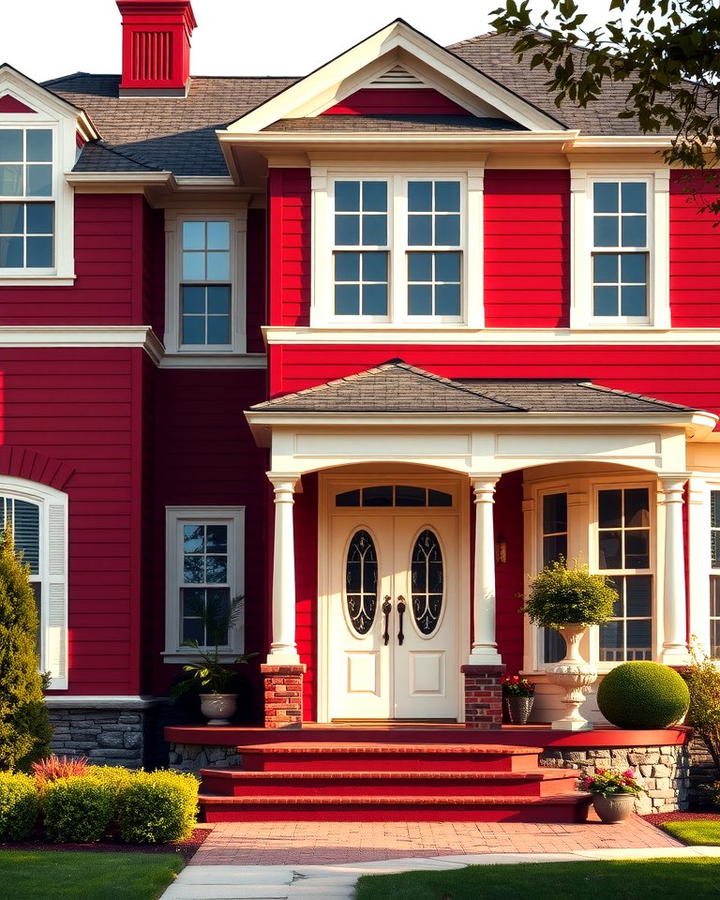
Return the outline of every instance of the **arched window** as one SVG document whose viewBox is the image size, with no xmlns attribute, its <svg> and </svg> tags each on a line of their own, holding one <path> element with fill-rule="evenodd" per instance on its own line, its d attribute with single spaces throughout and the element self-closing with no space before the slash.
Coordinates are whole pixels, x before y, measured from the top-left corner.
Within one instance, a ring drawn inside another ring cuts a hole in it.
<svg viewBox="0 0 720 900">
<path fill-rule="evenodd" d="M 421 634 L 429 637 L 437 627 L 442 611 L 444 592 L 444 572 L 442 552 L 437 536 L 427 528 L 418 537 L 413 548 L 411 562 L 412 612 L 415 623 Z"/>
<path fill-rule="evenodd" d="M 374 622 L 377 608 L 378 576 L 377 555 L 373 541 L 367 531 L 361 529 L 353 536 L 348 549 L 346 564 L 346 601 L 349 618 L 353 629 L 360 635 L 366 635 L 370 630 Z"/>
</svg>

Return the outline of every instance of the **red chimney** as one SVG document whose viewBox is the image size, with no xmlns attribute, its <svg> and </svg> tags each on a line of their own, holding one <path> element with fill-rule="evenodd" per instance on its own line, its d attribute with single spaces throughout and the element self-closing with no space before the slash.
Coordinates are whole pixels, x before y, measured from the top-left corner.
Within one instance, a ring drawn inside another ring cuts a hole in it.
<svg viewBox="0 0 720 900">
<path fill-rule="evenodd" d="M 122 15 L 123 34 L 121 94 L 184 95 L 189 78 L 191 34 L 197 23 L 194 16 L 190 0 L 115 0 Z"/>
</svg>

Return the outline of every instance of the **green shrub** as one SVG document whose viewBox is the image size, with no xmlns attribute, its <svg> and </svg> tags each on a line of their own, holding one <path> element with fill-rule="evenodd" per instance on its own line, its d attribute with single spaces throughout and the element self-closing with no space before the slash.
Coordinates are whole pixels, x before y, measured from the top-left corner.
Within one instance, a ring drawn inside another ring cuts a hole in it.
<svg viewBox="0 0 720 900">
<path fill-rule="evenodd" d="M 38 618 L 34 593 L 29 578 L 30 570 L 15 553 L 11 528 L 6 527 L 0 540 L 0 769 L 27 770 L 33 762 L 49 754 L 49 743 L 52 733 L 43 696 L 43 678 L 39 671 L 39 661 L 37 649 Z"/>
<path fill-rule="evenodd" d="M 190 835 L 196 820 L 198 787 L 198 780 L 194 775 L 162 771 L 147 773 L 141 771 L 121 787 L 119 798 L 119 822 L 121 839 L 127 843 L 162 843 L 182 839 Z"/>
<path fill-rule="evenodd" d="M 585 625 L 600 624 L 612 618 L 617 595 L 606 576 L 590 574 L 587 566 L 568 569 L 563 561 L 556 561 L 543 569 L 530 583 L 530 590 L 522 612 L 527 613 L 533 623 L 545 627 L 555 627 L 571 624 Z"/>
<path fill-rule="evenodd" d="M 38 792 L 34 780 L 31 776 L 20 773 L 0 773 L 0 841 L 21 841 L 29 837 L 33 830 L 36 822 L 39 810 L 39 803 Z"/>
<path fill-rule="evenodd" d="M 649 729 L 664 728 L 682 719 L 688 709 L 690 698 L 688 687 L 682 677 L 670 667 L 647 661 L 622 663 L 605 676 L 598 689 L 597 696 L 598 707 L 607 720 L 618 727 L 633 729 Z"/>
<path fill-rule="evenodd" d="M 715 768 L 715 775 L 720 777 L 720 671 L 713 660 L 707 657 L 694 637 L 691 646 L 691 655 L 692 663 L 683 673 L 689 688 L 690 703 L 685 723 L 694 729 L 696 737 L 701 738 L 712 758 Z M 714 805 L 720 806 L 720 781 L 715 788 L 715 798 Z"/>
<path fill-rule="evenodd" d="M 87 775 L 94 777 L 102 781 L 111 787 L 116 796 L 125 785 L 136 776 L 136 772 L 125 767 L 119 766 L 106 766 L 90 765 L 87 769 Z"/>
<path fill-rule="evenodd" d="M 98 841 L 103 837 L 114 815 L 116 807 L 116 793 L 110 784 L 97 776 L 73 776 L 46 784 L 43 796 L 43 809 L 46 835 L 50 841 L 61 843 L 86 843 Z"/>
</svg>

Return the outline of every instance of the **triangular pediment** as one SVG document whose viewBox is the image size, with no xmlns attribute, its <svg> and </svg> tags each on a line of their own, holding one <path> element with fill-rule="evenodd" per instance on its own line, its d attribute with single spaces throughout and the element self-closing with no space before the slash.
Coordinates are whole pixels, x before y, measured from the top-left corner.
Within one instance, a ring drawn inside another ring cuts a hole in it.
<svg viewBox="0 0 720 900">
<path fill-rule="evenodd" d="M 0 96 L 0 114 L 35 114 L 36 111 L 25 103 L 10 93 L 5 93 Z"/>
<path fill-rule="evenodd" d="M 257 133 L 281 120 L 307 119 L 334 112 L 342 115 L 349 99 L 360 97 L 365 105 L 377 93 L 379 106 L 388 112 L 406 112 L 402 105 L 411 92 L 425 91 L 429 102 L 431 93 L 440 98 L 437 113 L 441 115 L 467 115 L 509 122 L 529 131 L 565 131 L 564 124 L 439 45 L 404 21 L 396 20 L 230 124 L 227 131 L 231 133 Z M 397 105 L 380 99 L 383 91 L 408 92 L 404 98 L 397 96 Z"/>
<path fill-rule="evenodd" d="M 0 116 L 35 117 L 44 122 L 73 121 L 84 139 L 98 138 L 98 135 L 91 122 L 82 110 L 57 95 L 47 88 L 26 76 L 8 64 L 0 64 Z"/>
</svg>

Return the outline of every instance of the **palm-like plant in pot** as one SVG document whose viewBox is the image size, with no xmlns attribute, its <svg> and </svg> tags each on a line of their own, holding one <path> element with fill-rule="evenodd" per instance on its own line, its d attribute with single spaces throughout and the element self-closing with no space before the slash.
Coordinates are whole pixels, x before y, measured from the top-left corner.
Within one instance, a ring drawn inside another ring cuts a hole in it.
<svg viewBox="0 0 720 900">
<path fill-rule="evenodd" d="M 244 600 L 243 596 L 237 596 L 224 605 L 209 605 L 198 611 L 208 645 L 202 646 L 196 641 L 187 641 L 182 645 L 193 649 L 197 655 L 197 659 L 182 666 L 184 675 L 172 688 L 170 694 L 173 701 L 198 690 L 203 715 L 207 716 L 209 725 L 228 725 L 237 708 L 239 672 L 222 661 L 227 655 L 226 647 L 232 629 L 241 611 Z M 247 663 L 256 653 L 236 655 L 230 665 L 235 666 Z"/>
<path fill-rule="evenodd" d="M 553 729 L 577 731 L 592 727 L 580 713 L 579 708 L 591 686 L 597 678 L 597 672 L 583 658 L 580 652 L 580 643 L 589 626 L 602 624 L 612 618 L 618 596 L 607 576 L 591 574 L 586 566 L 567 567 L 564 560 L 560 559 L 545 567 L 530 583 L 530 588 L 523 610 L 533 623 L 543 627 L 556 629 L 563 637 L 567 647 L 565 658 L 546 669 L 549 680 L 566 690 L 562 701 L 567 709 L 566 715 L 551 724 Z"/>
</svg>

